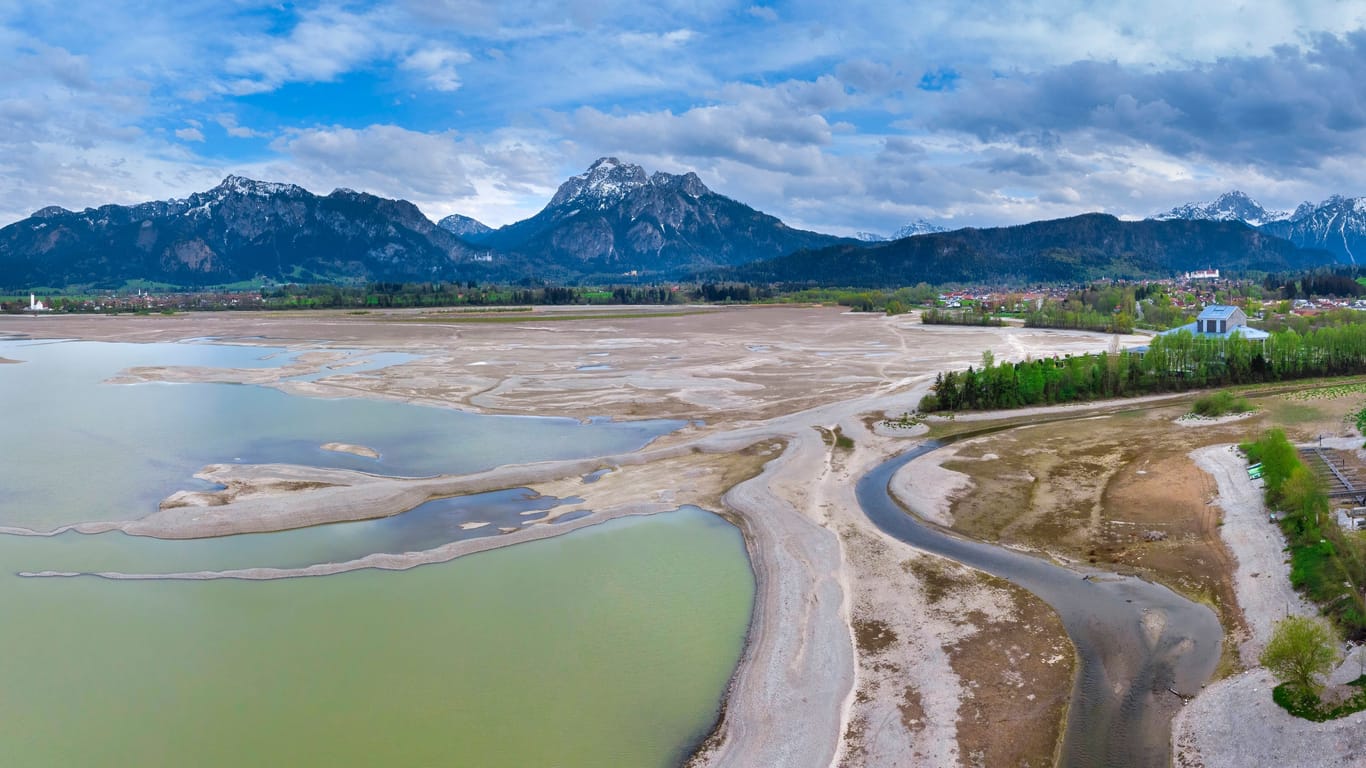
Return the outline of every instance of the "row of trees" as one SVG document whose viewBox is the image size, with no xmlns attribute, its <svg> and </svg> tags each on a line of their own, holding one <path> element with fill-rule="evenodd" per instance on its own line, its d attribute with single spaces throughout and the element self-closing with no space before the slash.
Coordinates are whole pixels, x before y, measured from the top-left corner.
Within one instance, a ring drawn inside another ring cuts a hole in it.
<svg viewBox="0 0 1366 768">
<path fill-rule="evenodd" d="M 1303 335 L 1291 330 L 1274 333 L 1264 342 L 1251 341 L 1236 334 L 1227 339 L 1203 339 L 1184 332 L 1155 337 L 1142 354 L 1127 351 L 998 363 L 986 355 L 982 367 L 942 373 L 920 407 L 925 412 L 1011 408 L 1168 392 L 1223 385 L 1268 382 L 1308 377 L 1366 373 L 1366 324 L 1354 324 L 1322 328 Z"/>
<path fill-rule="evenodd" d="M 1025 327 L 1057 328 L 1096 331 L 1110 333 L 1132 333 L 1134 326 L 1134 317 L 1131 311 L 1102 311 L 1089 307 L 1078 300 L 1063 302 L 1044 302 L 1041 307 L 1025 314 Z"/>
<path fill-rule="evenodd" d="M 272 308 L 388 308 L 456 306 L 503 306 L 625 304 L 661 305 L 695 301 L 720 302 L 750 302 L 773 298 L 772 289 L 735 283 L 706 283 L 690 286 L 658 285 L 599 287 L 559 286 L 529 287 L 504 287 L 466 283 L 402 283 L 382 282 L 356 286 L 326 284 L 290 285 L 264 290 L 262 295 L 265 305 Z"/>
<path fill-rule="evenodd" d="M 1359 541 L 1346 535 L 1333 519 L 1328 497 L 1319 478 L 1307 467 L 1281 430 L 1272 428 L 1255 441 L 1241 446 L 1251 462 L 1261 462 L 1267 506 L 1280 512 L 1280 523 L 1291 552 L 1291 584 L 1316 603 L 1348 638 L 1366 639 L 1366 600 L 1360 591 L 1366 584 L 1366 552 Z"/>
<path fill-rule="evenodd" d="M 1003 320 L 999 317 L 993 315 L 985 306 L 979 305 L 956 309 L 945 309 L 931 308 L 924 311 L 921 316 L 921 322 L 925 324 L 938 324 L 984 326 L 1003 326 Z"/>
</svg>

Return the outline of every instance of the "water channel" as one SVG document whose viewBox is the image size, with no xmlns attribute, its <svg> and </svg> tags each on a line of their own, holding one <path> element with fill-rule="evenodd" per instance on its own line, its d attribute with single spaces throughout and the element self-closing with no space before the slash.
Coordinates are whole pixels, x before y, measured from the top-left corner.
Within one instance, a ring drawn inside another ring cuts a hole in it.
<svg viewBox="0 0 1366 768">
<path fill-rule="evenodd" d="M 1040 597 L 1058 613 L 1078 653 L 1079 663 L 1059 762 L 1061 766 L 1166 767 L 1170 761 L 1170 714 L 1177 699 L 1168 689 L 1193 696 L 1214 671 L 1220 655 L 1222 629 L 1210 608 L 1190 601 L 1160 585 L 1095 569 L 1077 570 L 1056 565 L 1035 556 L 964 538 L 910 514 L 889 494 L 888 485 L 894 474 L 907 463 L 941 446 L 931 440 L 880 465 L 857 482 L 857 498 L 866 515 L 885 532 L 920 549 L 949 558 L 1013 582 Z"/>
</svg>

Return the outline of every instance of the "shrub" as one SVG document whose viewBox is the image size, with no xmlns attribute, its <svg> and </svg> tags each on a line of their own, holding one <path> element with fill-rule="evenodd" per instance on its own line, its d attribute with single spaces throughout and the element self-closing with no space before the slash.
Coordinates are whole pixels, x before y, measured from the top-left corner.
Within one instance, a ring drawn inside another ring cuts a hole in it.
<svg viewBox="0 0 1366 768">
<path fill-rule="evenodd" d="M 1239 414 L 1249 412 L 1254 409 L 1246 398 L 1240 397 L 1229 391 L 1225 390 L 1207 394 L 1200 397 L 1194 402 L 1191 413 L 1198 416 L 1214 418 L 1233 413 Z"/>
</svg>

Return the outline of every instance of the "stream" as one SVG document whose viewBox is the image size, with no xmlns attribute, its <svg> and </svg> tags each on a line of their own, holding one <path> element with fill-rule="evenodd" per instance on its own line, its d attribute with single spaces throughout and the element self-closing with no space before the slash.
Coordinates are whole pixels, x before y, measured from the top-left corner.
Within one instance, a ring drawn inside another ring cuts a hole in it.
<svg viewBox="0 0 1366 768">
<path fill-rule="evenodd" d="M 891 496 L 887 486 L 895 473 L 907 463 L 943 445 L 931 440 L 878 466 L 859 480 L 855 493 L 864 512 L 883 531 L 916 547 L 1011 581 L 1041 598 L 1057 612 L 1077 652 L 1078 664 L 1059 761 L 1059 766 L 1150 766 L 1164 768 L 1170 763 L 1170 718 L 1180 704 L 1169 688 L 1185 696 L 1194 696 L 1213 672 L 1219 660 L 1223 631 L 1211 609 L 1183 598 L 1162 585 L 1097 569 L 1062 567 L 1030 554 L 962 537 L 910 514 Z"/>
</svg>

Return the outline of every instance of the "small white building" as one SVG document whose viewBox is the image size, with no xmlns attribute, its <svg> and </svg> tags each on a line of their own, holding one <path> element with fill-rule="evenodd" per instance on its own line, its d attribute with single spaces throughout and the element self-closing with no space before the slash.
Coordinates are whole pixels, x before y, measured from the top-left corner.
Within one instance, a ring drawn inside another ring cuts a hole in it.
<svg viewBox="0 0 1366 768">
<path fill-rule="evenodd" d="M 36 295 L 32 293 L 30 295 L 30 305 L 24 310 L 28 312 L 46 312 L 51 310 L 43 302 L 36 300 Z"/>
</svg>

